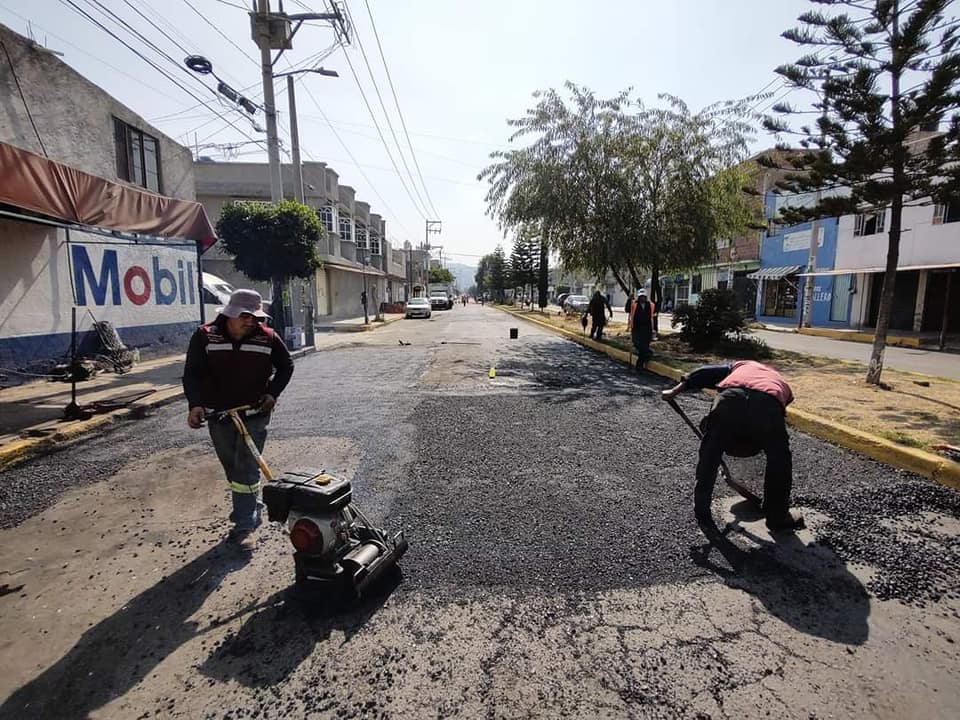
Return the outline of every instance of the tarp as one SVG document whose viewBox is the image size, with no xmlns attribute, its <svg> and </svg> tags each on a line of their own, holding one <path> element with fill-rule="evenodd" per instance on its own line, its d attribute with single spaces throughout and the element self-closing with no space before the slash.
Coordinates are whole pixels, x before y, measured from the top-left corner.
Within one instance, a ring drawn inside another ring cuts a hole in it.
<svg viewBox="0 0 960 720">
<path fill-rule="evenodd" d="M 68 222 L 94 227 L 152 236 L 195 240 L 203 253 L 216 242 L 215 232 L 201 204 L 155 194 L 90 174 L 0 141 L 0 202 Z"/>
<path fill-rule="evenodd" d="M 798 264 L 793 266 L 773 267 L 764 267 L 746 276 L 747 278 L 752 279 L 777 280 L 796 273 L 802 268 Z"/>
</svg>

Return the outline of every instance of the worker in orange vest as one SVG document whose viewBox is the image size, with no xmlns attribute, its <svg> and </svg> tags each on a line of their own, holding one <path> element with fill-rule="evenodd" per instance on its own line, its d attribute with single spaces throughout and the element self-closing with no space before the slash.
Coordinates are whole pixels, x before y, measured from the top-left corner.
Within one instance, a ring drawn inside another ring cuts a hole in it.
<svg viewBox="0 0 960 720">
<path fill-rule="evenodd" d="M 642 370 L 651 357 L 650 344 L 654 332 L 655 304 L 647 298 L 647 291 L 642 288 L 638 291 L 637 297 L 633 302 L 628 320 L 628 328 L 631 333 L 631 337 L 637 356 L 636 371 Z"/>
</svg>

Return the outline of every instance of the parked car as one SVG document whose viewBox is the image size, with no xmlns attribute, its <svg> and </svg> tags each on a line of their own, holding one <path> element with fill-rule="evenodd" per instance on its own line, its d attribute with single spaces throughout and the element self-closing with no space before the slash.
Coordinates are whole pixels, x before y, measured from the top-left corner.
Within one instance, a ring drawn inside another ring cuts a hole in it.
<svg viewBox="0 0 960 720">
<path fill-rule="evenodd" d="M 576 314 L 580 314 L 586 311 L 589 305 L 589 299 L 583 295 L 569 295 L 564 302 L 563 308 L 566 314 L 571 315 Z"/>
<path fill-rule="evenodd" d="M 426 298 L 418 297 L 416 298 L 411 298 L 407 301 L 405 311 L 405 316 L 407 319 L 418 318 L 430 318 L 432 314 L 431 303 Z"/>
<path fill-rule="evenodd" d="M 556 300 L 556 304 L 562 308 L 563 308 L 566 300 L 570 295 L 570 293 L 562 293 L 557 296 Z"/>
<path fill-rule="evenodd" d="M 445 310 L 450 310 L 453 306 L 453 302 L 451 298 L 444 293 L 431 293 L 429 302 L 432 308 L 432 309 Z"/>
</svg>

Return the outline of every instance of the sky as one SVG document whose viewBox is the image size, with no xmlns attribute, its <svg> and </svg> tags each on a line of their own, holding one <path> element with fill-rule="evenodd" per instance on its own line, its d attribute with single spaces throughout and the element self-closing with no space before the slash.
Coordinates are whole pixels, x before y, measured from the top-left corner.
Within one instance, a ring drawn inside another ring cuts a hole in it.
<svg viewBox="0 0 960 720">
<path fill-rule="evenodd" d="M 294 67 L 314 67 L 318 52 L 332 50 L 319 64 L 340 74 L 338 78 L 300 74 L 296 94 L 303 158 L 325 162 L 386 220 L 390 240 L 418 244 L 424 237 L 425 218 L 442 220 L 442 233 L 430 236 L 446 261 L 472 264 L 502 241 L 509 251 L 510 241 L 486 213 L 486 185 L 475 178 L 494 150 L 509 148 L 507 119 L 519 117 L 534 103 L 533 92 L 573 81 L 608 97 L 628 87 L 644 104 L 657 104 L 660 92 L 680 96 L 693 110 L 721 100 L 749 97 L 764 89 L 776 92 L 760 109 L 786 92 L 773 70 L 803 54 L 780 34 L 811 6 L 809 0 L 464 0 L 346 0 L 355 33 L 350 47 L 336 48 L 333 30 L 324 22 L 305 23 L 277 66 L 278 73 Z M 0 22 L 62 54 L 64 61 L 174 139 L 218 160 L 267 161 L 264 149 L 251 141 L 264 138 L 239 111 L 217 100 L 212 79 L 196 75 L 161 56 L 102 11 L 123 19 L 177 62 L 188 52 L 207 56 L 218 76 L 259 103 L 262 97 L 258 50 L 251 38 L 247 0 L 0 0 Z M 86 10 L 192 91 L 191 95 L 70 7 L 70 3 Z M 289 149 L 286 80 L 276 81 L 281 142 Z M 285 0 L 286 13 L 324 12 L 324 0 Z M 375 25 L 402 115 L 397 110 L 370 17 Z M 760 129 L 752 147 L 771 146 L 776 140 Z M 386 121 L 367 63 L 386 107 L 393 132 Z M 400 172 L 393 168 L 378 126 Z M 265 127 L 262 111 L 252 119 Z M 377 121 L 371 119 L 361 88 Z"/>
</svg>

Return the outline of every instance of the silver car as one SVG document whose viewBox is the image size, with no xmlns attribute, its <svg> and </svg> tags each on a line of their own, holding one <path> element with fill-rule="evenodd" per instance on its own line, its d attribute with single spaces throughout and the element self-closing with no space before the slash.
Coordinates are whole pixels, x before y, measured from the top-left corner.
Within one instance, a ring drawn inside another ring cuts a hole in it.
<svg viewBox="0 0 960 720">
<path fill-rule="evenodd" d="M 430 318 L 432 314 L 431 305 L 430 301 L 425 298 L 419 297 L 409 299 L 406 304 L 405 315 L 406 319 L 417 318 Z"/>
<path fill-rule="evenodd" d="M 582 313 L 586 311 L 589 305 L 589 299 L 583 295 L 570 295 L 565 299 L 563 308 L 566 314 L 570 315 Z"/>
</svg>

